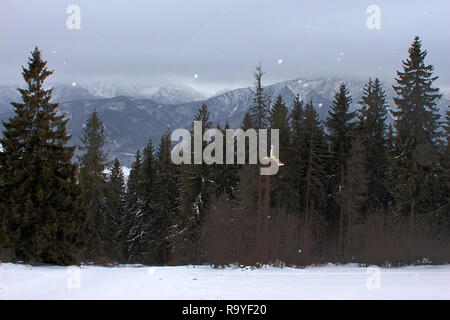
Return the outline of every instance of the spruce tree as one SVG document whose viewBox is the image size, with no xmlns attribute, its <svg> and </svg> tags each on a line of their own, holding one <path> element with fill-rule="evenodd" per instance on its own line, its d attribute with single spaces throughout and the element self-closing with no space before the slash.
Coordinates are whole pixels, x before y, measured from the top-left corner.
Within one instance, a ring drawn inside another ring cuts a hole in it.
<svg viewBox="0 0 450 320">
<path fill-rule="evenodd" d="M 249 111 L 253 125 L 255 130 L 266 129 L 268 128 L 268 116 L 270 109 L 270 99 L 266 95 L 263 88 L 262 84 L 262 80 L 263 74 L 261 64 L 259 64 L 256 68 L 254 75 L 255 82 L 254 83 L 255 88 L 253 100 L 253 104 L 250 106 Z M 261 176 L 258 171 L 258 174 L 253 178 L 258 180 L 258 192 L 257 209 L 260 214 L 264 215 L 262 211 L 263 205 L 263 195 L 264 189 Z M 259 155 L 259 144 L 257 149 Z"/>
<path fill-rule="evenodd" d="M 236 187 L 239 181 L 239 165 L 235 164 L 226 164 L 224 160 L 224 164 L 213 164 L 212 167 L 213 170 L 212 175 L 213 181 L 215 181 L 215 185 L 214 198 L 218 199 L 220 196 L 224 196 L 226 200 L 233 201 L 237 199 L 237 194 Z M 230 129 L 230 125 L 227 121 L 222 129 L 219 124 L 218 128 L 222 133 L 225 138 L 226 135 L 226 130 Z M 226 143 L 224 140 L 223 147 L 223 154 L 225 158 L 226 152 Z M 234 149 L 235 151 L 234 156 L 235 160 L 237 155 L 236 146 L 236 141 Z"/>
<path fill-rule="evenodd" d="M 386 119 L 387 111 L 386 96 L 379 79 L 372 81 L 370 78 L 363 90 L 362 100 L 360 102 L 361 108 L 358 112 L 358 132 L 366 155 L 367 165 L 367 171 L 369 182 L 368 186 L 369 204 L 369 209 L 373 212 L 377 207 L 386 208 L 389 200 L 388 192 L 386 186 L 386 173 L 388 165 L 387 153 L 386 128 L 387 130 Z"/>
<path fill-rule="evenodd" d="M 349 259 L 352 246 L 355 242 L 355 239 L 351 236 L 355 233 L 354 226 L 363 224 L 365 207 L 367 203 L 369 187 L 369 179 L 367 171 L 367 164 L 366 153 L 360 137 L 355 137 L 352 143 L 352 147 L 350 157 L 348 161 L 348 168 L 344 180 L 344 186 L 342 191 L 341 204 L 343 214 L 345 234 L 344 259 Z"/>
<path fill-rule="evenodd" d="M 153 205 L 154 211 L 151 227 L 151 244 L 153 261 L 158 264 L 166 264 L 169 260 L 171 248 L 173 233 L 176 229 L 175 225 L 180 221 L 179 202 L 179 196 L 178 192 L 179 182 L 179 167 L 174 164 L 171 159 L 171 140 L 170 133 L 166 132 L 161 138 L 159 147 L 156 154 L 156 164 L 154 180 Z"/>
<path fill-rule="evenodd" d="M 278 129 L 279 133 L 279 160 L 285 164 L 285 166 L 279 168 L 278 173 L 271 178 L 271 199 L 272 205 L 279 207 L 283 207 L 287 206 L 289 201 L 292 197 L 292 189 L 286 182 L 289 173 L 286 168 L 291 166 L 290 158 L 292 154 L 291 150 L 288 110 L 280 94 L 270 110 L 268 121 L 271 129 Z"/>
<path fill-rule="evenodd" d="M 395 157 L 395 153 L 394 138 L 395 140 L 393 124 L 391 123 L 387 125 L 386 144 L 386 153 L 387 165 L 385 177 L 385 184 L 389 201 L 387 206 L 388 212 L 395 213 L 395 207 L 394 200 L 395 202 L 394 191 L 397 186 L 396 176 L 395 161 L 396 161 Z"/>
<path fill-rule="evenodd" d="M 258 184 L 259 168 L 257 164 L 249 164 L 249 158 L 248 149 L 245 150 L 246 157 L 244 165 L 239 165 L 240 170 L 239 173 L 239 182 L 237 186 L 237 190 L 238 200 L 239 201 L 241 210 L 248 215 L 253 217 L 257 210 L 258 190 Z M 254 124 L 252 120 L 251 116 L 249 112 L 247 112 L 244 117 L 243 121 L 240 128 L 244 131 L 254 128 Z"/>
<path fill-rule="evenodd" d="M 256 247 L 257 220 L 258 200 L 258 181 L 260 173 L 259 165 L 255 164 L 248 164 L 248 150 L 246 150 L 246 160 L 244 165 L 239 165 L 239 181 L 236 187 L 237 192 L 238 212 L 240 213 L 239 222 L 242 231 L 240 235 L 242 243 L 241 251 L 248 255 L 254 254 Z M 246 113 L 240 128 L 245 131 L 254 127 L 250 114 L 251 113 Z"/>
<path fill-rule="evenodd" d="M 438 129 L 440 116 L 436 105 L 441 96 L 438 88 L 433 87 L 433 82 L 438 78 L 433 75 L 433 66 L 424 64 L 427 52 L 422 50 L 420 38 L 416 36 L 408 51 L 410 56 L 403 62 L 403 71 L 397 71 L 396 85 L 392 86 L 398 95 L 393 99 L 398 109 L 391 112 L 395 119 L 394 157 L 395 161 L 394 168 L 397 183 L 394 191 L 397 204 L 396 208 L 398 213 L 410 218 L 410 230 L 414 230 L 416 215 L 430 213 L 435 209 L 433 197 L 435 178 L 434 172 L 438 163 L 437 159 L 440 134 Z"/>
<path fill-rule="evenodd" d="M 338 229 L 338 250 L 342 251 L 343 247 L 344 213 L 342 205 L 340 205 L 341 199 L 341 192 L 344 185 L 344 178 L 346 174 L 347 164 L 351 149 L 351 142 L 354 135 L 355 126 L 353 120 L 355 116 L 355 112 L 350 112 L 350 105 L 352 101 L 349 92 L 344 83 L 339 86 L 339 91 L 336 93 L 326 120 L 326 126 L 329 132 L 331 177 L 332 175 L 330 190 L 332 192 L 335 203 L 331 209 L 338 214 L 339 218 Z"/>
<path fill-rule="evenodd" d="M 142 263 L 152 264 L 154 261 L 153 254 L 154 248 L 152 248 L 151 243 L 152 234 L 155 230 L 152 230 L 152 222 L 155 213 L 154 208 L 153 195 L 154 189 L 155 167 L 155 152 L 152 140 L 150 139 L 146 147 L 144 148 L 142 164 L 140 170 L 140 180 L 137 185 L 140 189 L 140 196 L 136 203 L 134 211 L 131 212 L 133 219 L 131 230 L 129 237 L 129 253 L 132 261 L 138 261 Z"/>
<path fill-rule="evenodd" d="M 212 179 L 213 173 L 212 167 L 202 162 L 201 164 L 183 164 L 180 169 L 181 171 L 181 182 L 180 195 L 181 199 L 180 208 L 184 214 L 184 219 L 178 226 L 177 249 L 178 250 L 177 256 L 183 255 L 183 260 L 191 262 L 198 261 L 203 252 L 203 250 L 199 244 L 200 234 L 204 220 L 204 216 L 208 203 L 216 188 L 215 181 Z M 202 133 L 211 128 L 210 114 L 206 105 L 207 104 L 203 104 L 194 117 L 194 121 L 200 121 L 202 125 Z M 194 136 L 193 131 L 191 132 L 192 142 L 192 159 L 194 159 L 194 148 L 193 144 Z M 208 142 L 202 140 L 202 151 L 206 146 Z"/>
<path fill-rule="evenodd" d="M 126 260 L 132 262 L 136 261 L 136 257 L 132 254 L 135 252 L 134 247 L 137 240 L 141 235 L 138 231 L 142 229 L 138 222 L 140 221 L 141 214 L 144 203 L 145 192 L 142 165 L 142 158 L 140 150 L 137 150 L 127 182 L 126 203 L 126 212 L 121 223 L 121 229 L 120 233 L 125 240 L 121 249 L 122 253 Z"/>
<path fill-rule="evenodd" d="M 442 162 L 441 160 L 443 173 L 442 174 L 443 180 L 442 187 L 444 198 L 447 201 L 444 204 L 447 209 L 447 212 L 449 212 L 448 208 L 450 208 L 450 110 L 448 110 L 445 117 L 446 121 L 444 125 L 445 135 L 445 145 L 443 149 Z"/>
<path fill-rule="evenodd" d="M 440 146 L 439 167 L 436 168 L 437 180 L 434 184 L 433 197 L 436 209 L 432 212 L 431 219 L 433 222 L 433 231 L 437 239 L 448 241 L 450 235 L 449 235 L 448 230 L 450 230 L 450 154 L 450 110 L 448 110 L 445 115 L 445 121 L 442 126 L 444 138 Z"/>
<path fill-rule="evenodd" d="M 249 129 L 254 128 L 254 123 L 253 125 L 252 117 L 249 111 L 245 113 L 241 127 L 241 129 L 245 131 Z"/>
<path fill-rule="evenodd" d="M 305 105 L 302 135 L 300 140 L 302 144 L 302 149 L 304 153 L 304 159 L 298 164 L 301 168 L 302 175 L 301 180 L 304 181 L 304 194 L 302 194 L 305 224 L 308 229 L 314 228 L 318 229 L 323 216 L 326 202 L 326 165 L 328 149 L 325 135 L 322 124 L 316 111 L 313 106 L 312 99 Z"/>
<path fill-rule="evenodd" d="M 290 140 L 292 154 L 291 159 L 292 165 L 286 168 L 289 172 L 288 177 L 290 187 L 291 185 L 293 196 L 291 206 L 296 213 L 300 214 L 304 210 L 304 201 L 303 197 L 304 193 L 304 180 L 303 180 L 305 173 L 303 163 L 305 163 L 305 154 L 306 156 L 305 148 L 306 142 L 304 142 L 304 108 L 303 103 L 297 95 L 294 99 L 289 116 L 289 120 L 291 141 Z"/>
<path fill-rule="evenodd" d="M 254 74 L 255 81 L 254 85 L 255 85 L 253 101 L 253 105 L 250 107 L 249 112 L 252 118 L 252 122 L 255 130 L 267 128 L 267 119 L 270 107 L 269 99 L 266 95 L 263 88 L 262 83 L 262 78 L 263 74 L 261 64 L 256 67 Z"/>
<path fill-rule="evenodd" d="M 83 128 L 81 139 L 81 144 L 79 148 L 82 153 L 78 158 L 79 166 L 79 181 L 82 192 L 82 197 L 88 214 L 86 223 L 85 236 L 85 247 L 86 257 L 91 258 L 97 258 L 104 254 L 105 239 L 104 230 L 107 229 L 107 215 L 104 207 L 106 187 L 106 173 L 105 173 L 107 157 L 107 153 L 103 150 L 104 148 L 106 137 L 102 120 L 99 118 L 98 113 L 95 111 L 90 114 Z"/>
<path fill-rule="evenodd" d="M 133 162 L 127 182 L 127 196 L 126 194 L 127 210 L 130 211 L 136 211 L 138 203 L 142 202 L 144 195 L 144 190 L 143 185 L 144 181 L 142 167 L 142 159 L 141 150 L 136 151 L 135 159 Z"/>
<path fill-rule="evenodd" d="M 76 166 L 72 162 L 75 147 L 66 146 L 71 137 L 66 133 L 67 118 L 57 113 L 58 104 L 50 102 L 53 89 L 44 90 L 44 81 L 54 72 L 47 69 L 47 63 L 43 59 L 37 46 L 29 59 L 28 67 L 23 67 L 22 75 L 26 83 L 26 88 L 18 90 L 22 97 L 23 103 L 12 103 L 15 113 L 7 122 L 3 122 L 4 128 L 0 142 L 3 148 L 0 158 L 1 195 L 0 215 L 2 233 L 0 247 L 10 247 L 15 248 L 17 259 L 27 262 L 60 264 L 64 265 L 74 263 L 80 246 L 80 233 L 85 216 L 80 199 L 80 190 L 76 183 Z"/>
<path fill-rule="evenodd" d="M 185 165 L 183 167 L 183 182 L 185 189 L 185 208 L 186 212 L 195 212 L 200 215 L 197 217 L 201 219 L 203 211 L 215 187 L 215 183 L 211 178 L 212 171 L 210 166 L 202 162 L 201 164 Z M 205 103 L 203 104 L 194 117 L 194 121 L 200 121 L 202 125 L 202 133 L 204 134 L 208 129 L 212 128 L 212 124 L 210 120 L 210 114 Z M 202 136 L 202 152 L 208 143 L 204 141 Z M 194 152 L 193 144 L 192 146 L 191 151 Z M 192 144 L 194 139 L 192 138 Z"/>
<path fill-rule="evenodd" d="M 106 230 L 104 230 L 105 238 L 105 251 L 108 256 L 124 262 L 125 260 L 120 249 L 122 242 L 125 241 L 121 232 L 121 223 L 123 220 L 126 213 L 126 195 L 125 178 L 122 167 L 118 159 L 116 157 L 115 159 L 110 167 L 110 172 L 108 175 L 107 184 L 107 188 L 105 196 L 105 210 L 107 217 L 108 224 L 106 226 Z"/>
<path fill-rule="evenodd" d="M 442 162 L 443 172 L 442 176 L 443 178 L 442 188 L 444 197 L 443 195 L 444 202 L 443 207 L 448 208 L 446 209 L 447 215 L 447 225 L 450 225 L 450 216 L 449 212 L 450 204 L 450 109 L 446 113 L 446 121 L 444 126 L 446 142 L 445 143 L 444 153 Z"/>
</svg>

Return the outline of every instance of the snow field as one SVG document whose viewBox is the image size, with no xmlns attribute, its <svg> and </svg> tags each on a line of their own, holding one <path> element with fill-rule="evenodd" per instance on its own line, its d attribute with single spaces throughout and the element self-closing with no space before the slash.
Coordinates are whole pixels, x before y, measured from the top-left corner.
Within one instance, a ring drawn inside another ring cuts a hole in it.
<svg viewBox="0 0 450 320">
<path fill-rule="evenodd" d="M 450 265 L 434 266 L 415 266 L 391 269 L 373 267 L 365 268 L 354 265 L 309 267 L 303 269 L 266 267 L 260 269 L 236 268 L 214 269 L 208 266 L 197 266 L 155 267 L 128 265 L 113 267 L 87 266 L 78 267 L 44 266 L 33 266 L 7 263 L 0 265 L 0 299 L 168 299 L 208 300 L 225 299 L 250 300 L 257 299 L 445 299 L 450 299 Z"/>
</svg>

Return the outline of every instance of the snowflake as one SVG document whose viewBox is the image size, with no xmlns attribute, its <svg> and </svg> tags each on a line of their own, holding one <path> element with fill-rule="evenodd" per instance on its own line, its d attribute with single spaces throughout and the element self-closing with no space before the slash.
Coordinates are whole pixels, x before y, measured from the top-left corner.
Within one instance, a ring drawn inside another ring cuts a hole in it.
<svg viewBox="0 0 450 320">
<path fill-rule="evenodd" d="M 278 59 L 278 64 L 282 64 L 283 62 L 283 60 L 282 59 Z"/>
<path fill-rule="evenodd" d="M 194 79 L 197 79 L 198 78 L 198 74 L 194 74 Z"/>
<path fill-rule="evenodd" d="M 72 82 L 72 86 L 74 87 L 78 84 L 76 82 Z"/>
</svg>

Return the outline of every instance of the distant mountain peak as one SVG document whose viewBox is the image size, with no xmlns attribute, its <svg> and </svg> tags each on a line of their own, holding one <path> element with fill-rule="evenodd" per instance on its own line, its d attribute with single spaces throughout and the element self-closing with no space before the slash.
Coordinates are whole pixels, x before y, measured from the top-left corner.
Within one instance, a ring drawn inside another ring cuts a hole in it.
<svg viewBox="0 0 450 320">
<path fill-rule="evenodd" d="M 175 104 L 192 102 L 207 99 L 204 95 L 190 87 L 178 84 L 151 85 L 141 84 L 126 84 L 115 81 L 101 82 L 97 81 L 83 85 L 91 94 L 105 98 L 109 98 L 114 96 L 125 95 L 131 96 L 140 99 L 150 99 L 158 103 L 165 104 Z"/>
</svg>

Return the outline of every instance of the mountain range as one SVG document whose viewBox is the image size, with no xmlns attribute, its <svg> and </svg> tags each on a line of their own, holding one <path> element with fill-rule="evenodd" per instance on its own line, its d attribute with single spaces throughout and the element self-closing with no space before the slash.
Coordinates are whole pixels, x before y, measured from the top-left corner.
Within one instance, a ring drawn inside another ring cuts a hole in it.
<svg viewBox="0 0 450 320">
<path fill-rule="evenodd" d="M 232 127 L 239 127 L 245 114 L 252 103 L 253 92 L 251 87 L 222 91 L 211 97 L 206 97 L 192 88 L 176 85 L 152 86 L 135 86 L 97 82 L 87 85 L 73 84 L 58 84 L 50 85 L 54 88 L 52 101 L 60 104 L 59 111 L 64 113 L 69 119 L 68 129 L 72 136 L 71 144 L 78 145 L 84 122 L 92 111 L 96 110 L 104 123 L 107 140 L 106 148 L 109 152 L 110 158 L 118 157 L 124 165 L 129 167 L 133 161 L 136 150 L 145 146 L 150 138 L 158 145 L 160 136 L 167 130 L 173 130 L 177 128 L 191 128 L 194 115 L 204 102 L 208 106 L 213 123 L 223 124 L 227 120 Z M 265 86 L 266 93 L 273 102 L 279 94 L 289 106 L 297 94 L 304 102 L 312 99 L 321 119 L 326 118 L 332 100 L 340 84 L 344 81 L 353 99 L 352 108 L 357 108 L 365 82 L 360 80 L 331 78 L 303 79 L 298 78 Z M 11 102 L 20 102 L 21 98 L 15 86 L 0 86 L 0 120 L 7 120 L 13 113 Z M 384 84 L 389 106 L 393 105 L 394 92 L 391 84 Z M 450 102 L 444 96 L 439 105 L 443 115 Z"/>
</svg>

